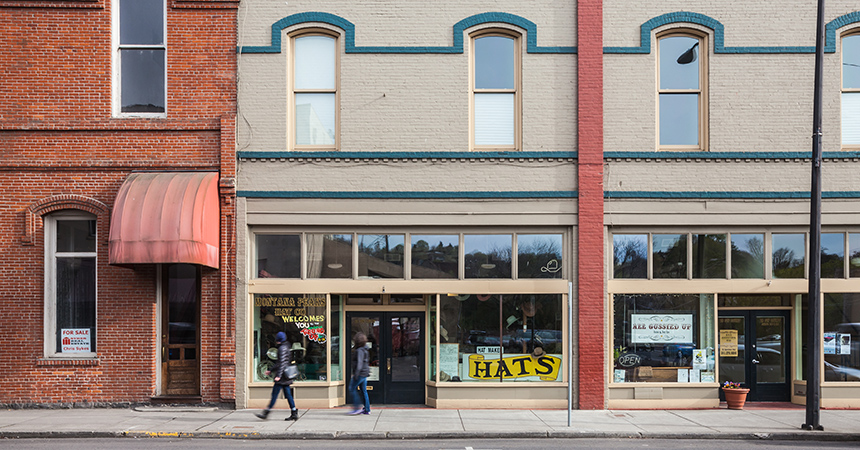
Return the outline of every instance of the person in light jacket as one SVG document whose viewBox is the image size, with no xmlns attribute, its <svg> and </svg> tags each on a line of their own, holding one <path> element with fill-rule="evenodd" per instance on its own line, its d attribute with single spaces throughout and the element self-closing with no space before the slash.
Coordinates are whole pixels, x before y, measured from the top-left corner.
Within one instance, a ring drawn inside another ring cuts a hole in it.
<svg viewBox="0 0 860 450">
<path fill-rule="evenodd" d="M 367 346 L 367 338 L 364 333 L 358 332 L 354 337 L 354 346 L 352 354 L 352 375 L 349 389 L 351 393 L 353 402 L 353 411 L 349 414 L 353 415 L 362 414 L 366 415 L 370 413 L 370 406 L 367 391 L 367 378 L 369 375 L 369 352 Z M 360 408 L 362 402 L 358 390 L 360 390 L 363 397 L 363 409 Z"/>
<path fill-rule="evenodd" d="M 286 374 L 287 367 L 292 364 L 291 345 L 287 340 L 285 332 L 277 332 L 275 340 L 277 346 L 277 363 L 272 372 L 274 376 L 274 384 L 270 402 L 266 409 L 255 415 L 262 419 L 266 419 L 270 411 L 276 403 L 281 390 L 283 390 L 285 398 L 287 399 L 291 409 L 291 415 L 284 420 L 290 421 L 294 421 L 298 419 L 298 412 L 290 388 L 292 381 Z"/>
</svg>

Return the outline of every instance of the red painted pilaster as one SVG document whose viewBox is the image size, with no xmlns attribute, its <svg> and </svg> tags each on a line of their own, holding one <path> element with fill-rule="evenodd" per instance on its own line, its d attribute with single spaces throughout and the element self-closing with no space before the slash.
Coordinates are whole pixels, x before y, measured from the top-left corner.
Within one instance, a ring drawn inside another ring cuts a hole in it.
<svg viewBox="0 0 860 450">
<path fill-rule="evenodd" d="M 605 379 L 604 319 L 603 216 L 603 34 L 602 0 L 579 0 L 577 13 L 578 83 L 578 274 L 578 356 L 579 363 L 578 384 L 579 409 L 603 409 L 605 405 Z"/>
</svg>

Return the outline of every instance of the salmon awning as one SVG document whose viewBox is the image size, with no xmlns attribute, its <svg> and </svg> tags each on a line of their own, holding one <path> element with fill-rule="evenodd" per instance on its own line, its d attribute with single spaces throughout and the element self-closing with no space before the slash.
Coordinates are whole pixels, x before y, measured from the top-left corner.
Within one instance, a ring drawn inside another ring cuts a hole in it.
<svg viewBox="0 0 860 450">
<path fill-rule="evenodd" d="M 109 264 L 183 263 L 198 264 L 214 268 L 219 268 L 219 236 L 220 214 L 219 207 L 218 174 L 213 172 L 143 172 L 130 174 L 120 188 L 115 201 L 111 218 L 109 244 Z"/>
</svg>

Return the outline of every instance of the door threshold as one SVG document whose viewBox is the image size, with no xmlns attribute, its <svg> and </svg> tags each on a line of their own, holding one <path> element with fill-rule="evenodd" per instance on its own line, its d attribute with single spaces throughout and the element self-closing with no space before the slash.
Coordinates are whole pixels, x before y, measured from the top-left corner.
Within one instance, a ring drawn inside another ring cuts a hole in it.
<svg viewBox="0 0 860 450">
<path fill-rule="evenodd" d="M 161 396 L 151 397 L 150 402 L 154 405 L 166 405 L 177 404 L 181 405 L 196 404 L 202 404 L 202 397 L 198 395 L 167 395 L 165 396 Z"/>
</svg>

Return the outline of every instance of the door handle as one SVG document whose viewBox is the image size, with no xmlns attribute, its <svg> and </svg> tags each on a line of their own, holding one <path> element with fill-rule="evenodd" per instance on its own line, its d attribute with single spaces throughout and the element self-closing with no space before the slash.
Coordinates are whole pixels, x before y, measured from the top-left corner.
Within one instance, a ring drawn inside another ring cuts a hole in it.
<svg viewBox="0 0 860 450">
<path fill-rule="evenodd" d="M 760 361 L 756 359 L 752 359 L 751 362 L 754 364 L 760 364 Z"/>
<path fill-rule="evenodd" d="M 387 368 L 389 374 L 391 371 L 391 357 L 387 358 Z"/>
</svg>

